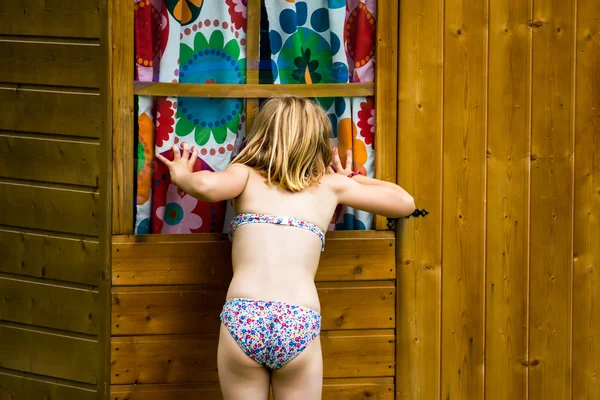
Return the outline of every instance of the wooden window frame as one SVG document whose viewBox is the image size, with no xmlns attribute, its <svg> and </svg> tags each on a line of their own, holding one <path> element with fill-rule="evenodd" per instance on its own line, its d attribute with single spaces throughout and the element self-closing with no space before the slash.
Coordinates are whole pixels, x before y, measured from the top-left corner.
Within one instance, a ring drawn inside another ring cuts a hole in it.
<svg viewBox="0 0 600 400">
<path fill-rule="evenodd" d="M 375 178 L 396 183 L 397 138 L 398 26 L 399 0 L 377 0 L 375 83 L 259 85 L 259 68 L 247 68 L 246 84 L 233 85 L 223 84 L 206 85 L 196 84 L 134 82 L 131 72 L 134 68 L 134 18 L 132 1 L 118 1 L 110 10 L 110 35 L 112 43 L 110 70 L 113 145 L 112 232 L 116 235 L 134 234 L 134 95 L 181 97 L 185 96 L 227 98 L 243 98 L 247 99 L 246 112 L 247 128 L 251 127 L 258 107 L 258 99 L 288 94 L 306 97 L 355 97 L 374 96 L 376 105 L 375 140 Z M 258 66 L 261 0 L 248 0 L 246 60 L 248 66 Z M 376 216 L 375 230 L 387 230 L 385 217 Z"/>
</svg>

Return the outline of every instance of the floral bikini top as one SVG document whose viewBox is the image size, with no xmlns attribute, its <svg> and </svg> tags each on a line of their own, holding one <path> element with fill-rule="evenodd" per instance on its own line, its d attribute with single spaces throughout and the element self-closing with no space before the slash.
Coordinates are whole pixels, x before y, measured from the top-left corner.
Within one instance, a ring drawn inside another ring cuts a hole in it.
<svg viewBox="0 0 600 400">
<path fill-rule="evenodd" d="M 317 226 L 315 224 L 292 217 L 284 217 L 253 213 L 240 213 L 232 221 L 229 230 L 229 239 L 232 240 L 235 230 L 242 225 L 254 223 L 262 223 L 291 226 L 304 229 L 305 229 L 317 235 L 321 239 L 322 245 L 322 251 L 324 250 L 325 242 L 325 232 Z"/>
</svg>

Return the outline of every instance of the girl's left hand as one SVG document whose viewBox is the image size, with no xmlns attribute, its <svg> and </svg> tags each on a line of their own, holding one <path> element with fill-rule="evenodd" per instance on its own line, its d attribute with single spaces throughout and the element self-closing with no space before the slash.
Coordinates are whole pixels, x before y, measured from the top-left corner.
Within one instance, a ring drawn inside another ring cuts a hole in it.
<svg viewBox="0 0 600 400">
<path fill-rule="evenodd" d="M 193 148 L 190 156 L 190 147 L 184 142 L 182 146 L 183 150 L 183 154 L 180 153 L 180 149 L 176 146 L 173 146 L 174 160 L 170 161 L 158 153 L 156 157 L 168 167 L 172 183 L 179 187 L 182 177 L 193 172 L 194 165 L 198 157 L 197 147 Z"/>
</svg>

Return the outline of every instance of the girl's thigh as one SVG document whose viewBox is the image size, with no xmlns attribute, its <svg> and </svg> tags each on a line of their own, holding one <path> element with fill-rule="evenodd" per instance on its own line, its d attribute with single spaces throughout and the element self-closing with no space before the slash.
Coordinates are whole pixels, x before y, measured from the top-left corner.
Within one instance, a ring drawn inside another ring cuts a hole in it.
<svg viewBox="0 0 600 400">
<path fill-rule="evenodd" d="M 323 376 L 322 353 L 320 339 L 318 335 L 306 348 L 302 353 L 283 367 L 272 372 L 272 379 L 271 383 L 275 400 L 320 400 L 322 392 Z"/>
<path fill-rule="evenodd" d="M 268 370 L 257 363 L 246 355 L 235 341 L 227 329 L 221 323 L 217 360 L 220 385 L 224 400 L 268 400 L 269 394 L 270 375 Z"/>
</svg>

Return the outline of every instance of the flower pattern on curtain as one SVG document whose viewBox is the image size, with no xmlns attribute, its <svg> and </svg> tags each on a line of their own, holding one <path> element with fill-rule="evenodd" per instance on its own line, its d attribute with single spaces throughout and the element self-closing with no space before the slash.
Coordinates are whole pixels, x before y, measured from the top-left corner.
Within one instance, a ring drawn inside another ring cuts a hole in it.
<svg viewBox="0 0 600 400">
<path fill-rule="evenodd" d="M 223 171 L 239 148 L 245 135 L 245 103 L 243 99 L 177 98 L 154 98 L 139 96 L 136 100 L 137 119 L 136 124 L 137 167 L 135 233 L 202 233 L 223 231 L 232 215 L 231 207 L 224 202 L 216 204 L 201 202 L 188 195 L 180 196 L 170 180 L 167 168 L 153 159 L 157 152 L 172 160 L 172 146 L 185 142 L 199 148 L 199 158 L 194 170 Z M 265 34 L 261 35 L 261 83 L 327 83 L 372 82 L 374 75 L 375 0 L 266 0 L 263 5 Z M 134 2 L 135 12 L 136 80 L 144 82 L 154 81 L 205 84 L 245 84 L 247 0 L 142 0 Z M 319 102 L 329 114 L 335 133 L 332 143 L 339 146 L 342 153 L 350 147 L 354 152 L 355 168 L 370 176 L 374 174 L 374 106 L 372 98 L 319 98 Z M 371 214 L 339 207 L 329 229 L 370 229 L 373 221 Z"/>
</svg>

